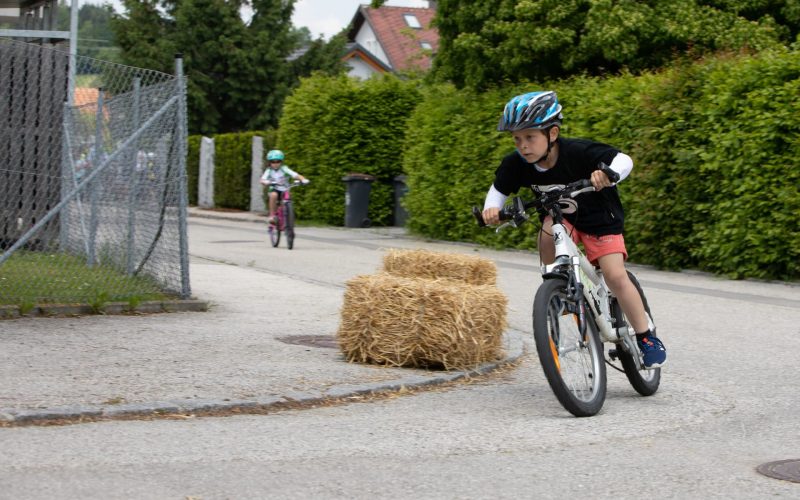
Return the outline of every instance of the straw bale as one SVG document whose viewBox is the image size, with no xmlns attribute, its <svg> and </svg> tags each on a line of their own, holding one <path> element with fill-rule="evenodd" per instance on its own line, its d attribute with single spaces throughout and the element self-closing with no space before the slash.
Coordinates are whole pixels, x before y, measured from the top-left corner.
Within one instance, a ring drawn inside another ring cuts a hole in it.
<svg viewBox="0 0 800 500">
<path fill-rule="evenodd" d="M 470 256 L 429 251 L 420 249 L 416 250 L 406 250 L 390 249 L 385 255 L 383 261 L 383 270 L 391 274 L 403 277 L 414 277 L 434 279 L 451 279 L 475 285 L 495 285 L 497 273 L 495 265 L 491 260 L 475 256 Z"/>
<path fill-rule="evenodd" d="M 384 273 L 358 276 L 348 281 L 337 335 L 340 348 L 348 361 L 396 366 L 452 369 L 463 369 L 497 359 L 502 355 L 502 334 L 506 326 L 506 314 L 507 298 L 496 287 L 487 285 L 477 286 L 453 281 L 402 277 Z"/>
</svg>

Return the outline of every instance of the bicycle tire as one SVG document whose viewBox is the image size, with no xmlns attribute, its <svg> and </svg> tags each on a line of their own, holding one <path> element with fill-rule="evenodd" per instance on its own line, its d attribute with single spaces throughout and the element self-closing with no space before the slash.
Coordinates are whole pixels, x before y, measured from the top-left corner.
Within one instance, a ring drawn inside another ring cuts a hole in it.
<svg viewBox="0 0 800 500">
<path fill-rule="evenodd" d="M 280 242 L 281 236 L 280 222 L 282 215 L 279 208 L 277 215 L 278 223 L 274 224 L 270 223 L 268 231 L 271 243 L 273 247 L 278 247 Z"/>
<path fill-rule="evenodd" d="M 654 394 L 659 388 L 660 382 L 661 369 L 657 368 L 649 370 L 638 370 L 632 354 L 620 348 L 617 349 L 619 357 L 626 375 L 632 387 L 642 396 L 649 396 Z M 635 276 L 628 270 L 628 276 L 636 288 L 642 300 L 646 312 L 652 321 L 652 315 L 647 300 L 640 284 Z M 633 327 L 628 322 L 618 302 L 615 299 L 612 306 L 612 313 L 617 323 L 624 322 L 632 331 Z"/>
<path fill-rule="evenodd" d="M 287 201 L 284 208 L 285 219 L 285 226 L 286 240 L 288 249 L 293 249 L 293 246 L 295 234 L 294 230 L 295 216 L 292 203 Z"/>
<path fill-rule="evenodd" d="M 596 328 L 591 322 L 587 325 L 585 341 L 581 339 L 576 314 L 567 311 L 567 305 L 577 305 L 567 299 L 567 281 L 559 278 L 552 278 L 544 281 L 537 291 L 533 306 L 533 332 L 538 355 L 545 375 L 552 390 L 562 406 L 576 417 L 593 416 L 599 412 L 605 402 L 607 382 L 602 343 Z"/>
</svg>

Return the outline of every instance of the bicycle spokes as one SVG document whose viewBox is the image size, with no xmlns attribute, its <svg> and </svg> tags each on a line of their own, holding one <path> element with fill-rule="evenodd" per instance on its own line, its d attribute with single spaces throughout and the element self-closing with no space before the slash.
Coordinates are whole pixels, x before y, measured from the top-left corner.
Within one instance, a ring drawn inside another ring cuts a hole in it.
<svg viewBox="0 0 800 500">
<path fill-rule="evenodd" d="M 551 384 L 564 389 L 558 389 L 559 398 L 567 401 L 566 406 L 577 414 L 588 414 L 593 412 L 604 392 L 604 370 L 596 365 L 603 363 L 597 355 L 598 348 L 602 349 L 599 343 L 593 340 L 587 328 L 582 328 L 578 312 L 582 303 L 571 300 L 566 287 L 554 290 L 550 286 L 551 290 L 547 301 L 546 344 L 549 359 L 547 363 L 553 367 L 558 381 L 548 379 Z M 535 335 L 541 335 L 545 331 L 535 329 Z"/>
</svg>

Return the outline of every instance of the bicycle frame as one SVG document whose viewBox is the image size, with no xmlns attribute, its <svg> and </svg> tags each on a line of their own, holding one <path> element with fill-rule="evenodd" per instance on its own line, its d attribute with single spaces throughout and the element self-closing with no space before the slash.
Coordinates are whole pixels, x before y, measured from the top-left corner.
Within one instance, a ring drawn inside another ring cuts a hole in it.
<svg viewBox="0 0 800 500">
<path fill-rule="evenodd" d="M 589 309 L 600 334 L 602 341 L 623 345 L 629 352 L 636 354 L 633 357 L 638 369 L 642 368 L 641 362 L 633 333 L 626 325 L 615 325 L 610 310 L 610 301 L 613 295 L 607 286 L 601 272 L 591 264 L 572 239 L 566 227 L 561 222 L 554 222 L 552 226 L 556 257 L 554 263 L 547 265 L 542 265 L 542 274 L 545 278 L 549 275 L 558 275 L 560 270 L 567 266 L 571 268 L 571 273 L 584 298 L 584 304 L 589 304 Z M 648 324 L 652 331 L 655 327 L 648 314 Z"/>
<path fill-rule="evenodd" d="M 279 192 L 277 203 L 276 214 L 278 218 L 279 226 L 280 230 L 284 230 L 286 226 L 286 219 L 284 207 L 286 203 L 291 202 L 290 188 L 282 192 Z"/>
<path fill-rule="evenodd" d="M 275 247 L 279 246 L 281 232 L 285 232 L 287 246 L 290 251 L 293 248 L 295 235 L 294 231 L 295 223 L 291 192 L 292 188 L 300 185 L 307 184 L 307 180 L 302 182 L 298 181 L 294 181 L 285 186 L 285 190 L 277 190 L 277 205 L 275 209 L 276 222 L 270 221 L 269 230 L 268 230 L 272 246 Z"/>
<path fill-rule="evenodd" d="M 629 333 L 626 326 L 614 328 L 610 311 L 609 300 L 612 294 L 605 283 L 601 273 L 597 272 L 573 241 L 565 226 L 560 223 L 554 223 L 552 227 L 555 246 L 556 260 L 551 264 L 542 266 L 542 275 L 546 276 L 554 273 L 566 266 L 570 266 L 576 282 L 579 286 L 587 303 L 604 342 L 617 342 Z"/>
</svg>

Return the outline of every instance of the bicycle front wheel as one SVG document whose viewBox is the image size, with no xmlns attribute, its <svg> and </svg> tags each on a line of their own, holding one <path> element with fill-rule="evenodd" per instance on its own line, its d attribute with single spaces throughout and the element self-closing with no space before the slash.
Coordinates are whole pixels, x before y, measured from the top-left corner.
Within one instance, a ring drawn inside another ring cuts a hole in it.
<svg viewBox="0 0 800 500">
<path fill-rule="evenodd" d="M 280 224 L 275 224 L 269 223 L 268 230 L 270 241 L 273 247 L 277 247 L 279 244 L 281 235 Z"/>
<path fill-rule="evenodd" d="M 563 407 L 577 417 L 592 416 L 599 412 L 603 405 L 606 394 L 606 374 L 602 344 L 594 325 L 588 324 L 584 336 L 580 332 L 577 311 L 579 304 L 567 297 L 567 280 L 555 278 L 545 280 L 536 293 L 533 308 L 533 331 L 538 355 L 545 375 L 552 390 Z"/>
<path fill-rule="evenodd" d="M 292 203 L 288 201 L 285 205 L 285 229 L 287 245 L 288 249 L 292 250 L 294 241 L 295 231 L 294 233 L 295 216 Z"/>
</svg>

